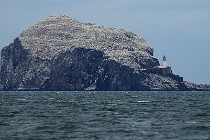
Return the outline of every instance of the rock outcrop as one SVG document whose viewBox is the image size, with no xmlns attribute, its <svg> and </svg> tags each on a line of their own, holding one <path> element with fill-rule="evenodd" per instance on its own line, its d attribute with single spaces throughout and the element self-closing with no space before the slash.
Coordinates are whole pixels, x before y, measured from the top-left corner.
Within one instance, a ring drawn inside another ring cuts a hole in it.
<svg viewBox="0 0 210 140">
<path fill-rule="evenodd" d="M 1 90 L 139 90 L 210 90 L 208 86 L 198 88 L 194 85 L 178 80 L 174 74 L 164 75 L 158 72 L 150 72 L 150 70 L 159 66 L 159 60 L 153 57 L 153 50 L 142 37 L 130 32 L 124 30 L 87 23 L 82 23 L 67 16 L 51 16 L 31 27 L 22 33 L 9 45 L 3 48 L 1 52 L 1 70 L 0 74 L 1 86 Z"/>
</svg>

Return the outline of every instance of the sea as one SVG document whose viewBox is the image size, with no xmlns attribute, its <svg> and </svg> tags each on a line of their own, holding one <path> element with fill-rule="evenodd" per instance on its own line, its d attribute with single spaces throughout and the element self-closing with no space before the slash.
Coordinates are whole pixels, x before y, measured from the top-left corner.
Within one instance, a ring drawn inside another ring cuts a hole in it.
<svg viewBox="0 0 210 140">
<path fill-rule="evenodd" d="M 85 139 L 90 140 L 98 139 L 107 140 L 111 139 L 112 140 L 148 140 L 152 139 L 156 140 L 173 139 L 173 140 L 186 139 L 210 140 L 210 92 L 167 92 L 169 91 L 147 92 L 119 91 L 99 91 L 70 91 L 57 91 L 51 92 L 39 91 L 28 91 L 6 92 L 1 91 L 0 94 L 0 140 L 41 140 L 54 139 L 65 140 L 72 139 L 81 140 Z"/>
</svg>

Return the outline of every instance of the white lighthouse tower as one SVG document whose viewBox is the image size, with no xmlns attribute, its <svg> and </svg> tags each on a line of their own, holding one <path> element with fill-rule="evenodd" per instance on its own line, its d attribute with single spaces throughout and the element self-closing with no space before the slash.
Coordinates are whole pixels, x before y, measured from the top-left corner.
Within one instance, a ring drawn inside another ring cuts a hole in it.
<svg viewBox="0 0 210 140">
<path fill-rule="evenodd" d="M 166 56 L 164 55 L 162 63 L 162 67 L 164 68 L 168 67 L 167 66 Z"/>
<path fill-rule="evenodd" d="M 158 69 L 159 73 L 163 75 L 164 76 L 171 74 L 172 74 L 172 71 L 170 66 L 167 66 L 167 62 L 165 54 L 162 61 L 162 63 L 159 67 L 158 65 Z"/>
</svg>

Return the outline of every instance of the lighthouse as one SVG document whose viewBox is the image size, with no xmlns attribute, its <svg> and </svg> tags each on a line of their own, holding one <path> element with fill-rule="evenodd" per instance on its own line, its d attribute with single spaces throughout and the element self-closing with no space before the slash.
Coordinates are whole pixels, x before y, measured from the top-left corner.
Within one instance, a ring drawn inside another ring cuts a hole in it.
<svg viewBox="0 0 210 140">
<path fill-rule="evenodd" d="M 166 56 L 164 55 L 162 63 L 162 67 L 164 68 L 168 67 L 167 66 Z"/>
<path fill-rule="evenodd" d="M 155 73 L 165 76 L 174 77 L 178 79 L 179 81 L 183 81 L 183 77 L 182 79 L 173 74 L 170 66 L 167 65 L 167 60 L 165 54 L 163 57 L 162 64 L 160 64 L 160 65 L 153 68 L 154 69 L 149 69 L 149 72 Z"/>
</svg>

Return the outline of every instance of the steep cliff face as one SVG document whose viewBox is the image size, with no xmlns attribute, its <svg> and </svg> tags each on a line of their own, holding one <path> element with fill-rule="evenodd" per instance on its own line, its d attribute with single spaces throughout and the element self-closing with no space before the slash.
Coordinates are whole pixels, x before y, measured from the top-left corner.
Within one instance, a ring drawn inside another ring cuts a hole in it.
<svg viewBox="0 0 210 140">
<path fill-rule="evenodd" d="M 0 75 L 1 83 L 3 90 L 12 90 L 23 89 L 27 89 L 31 90 L 40 89 L 40 88 L 46 79 L 50 74 L 49 67 L 51 62 L 47 59 L 40 59 L 37 57 L 33 57 L 31 52 L 23 47 L 21 44 L 21 41 L 17 38 L 16 38 L 13 43 L 8 46 L 3 48 L 1 52 L 2 57 L 1 58 L 1 63 L 2 61 L 1 67 L 1 71 Z"/>
<path fill-rule="evenodd" d="M 58 57 L 53 59 L 52 64 L 53 66 L 51 76 L 47 89 L 58 90 L 144 90 L 148 88 L 145 86 L 141 85 L 140 80 L 145 78 L 144 74 L 140 75 L 135 73 L 134 70 L 115 61 L 108 58 L 103 52 L 91 49 L 77 48 L 72 51 L 68 51 L 64 53 L 59 55 Z"/>
<path fill-rule="evenodd" d="M 3 48 L 1 54 L 1 63 L 2 61 L 0 77 L 2 90 L 189 90 L 190 88 L 185 83 L 178 81 L 172 76 L 161 75 L 160 73 L 147 73 L 142 70 L 150 69 L 159 65 L 159 63 L 157 59 L 153 57 L 153 50 L 142 37 L 125 30 L 101 26 L 95 24 L 83 23 L 76 21 L 76 20 L 66 16 L 51 16 L 31 27 L 25 31 L 9 45 Z"/>
</svg>

